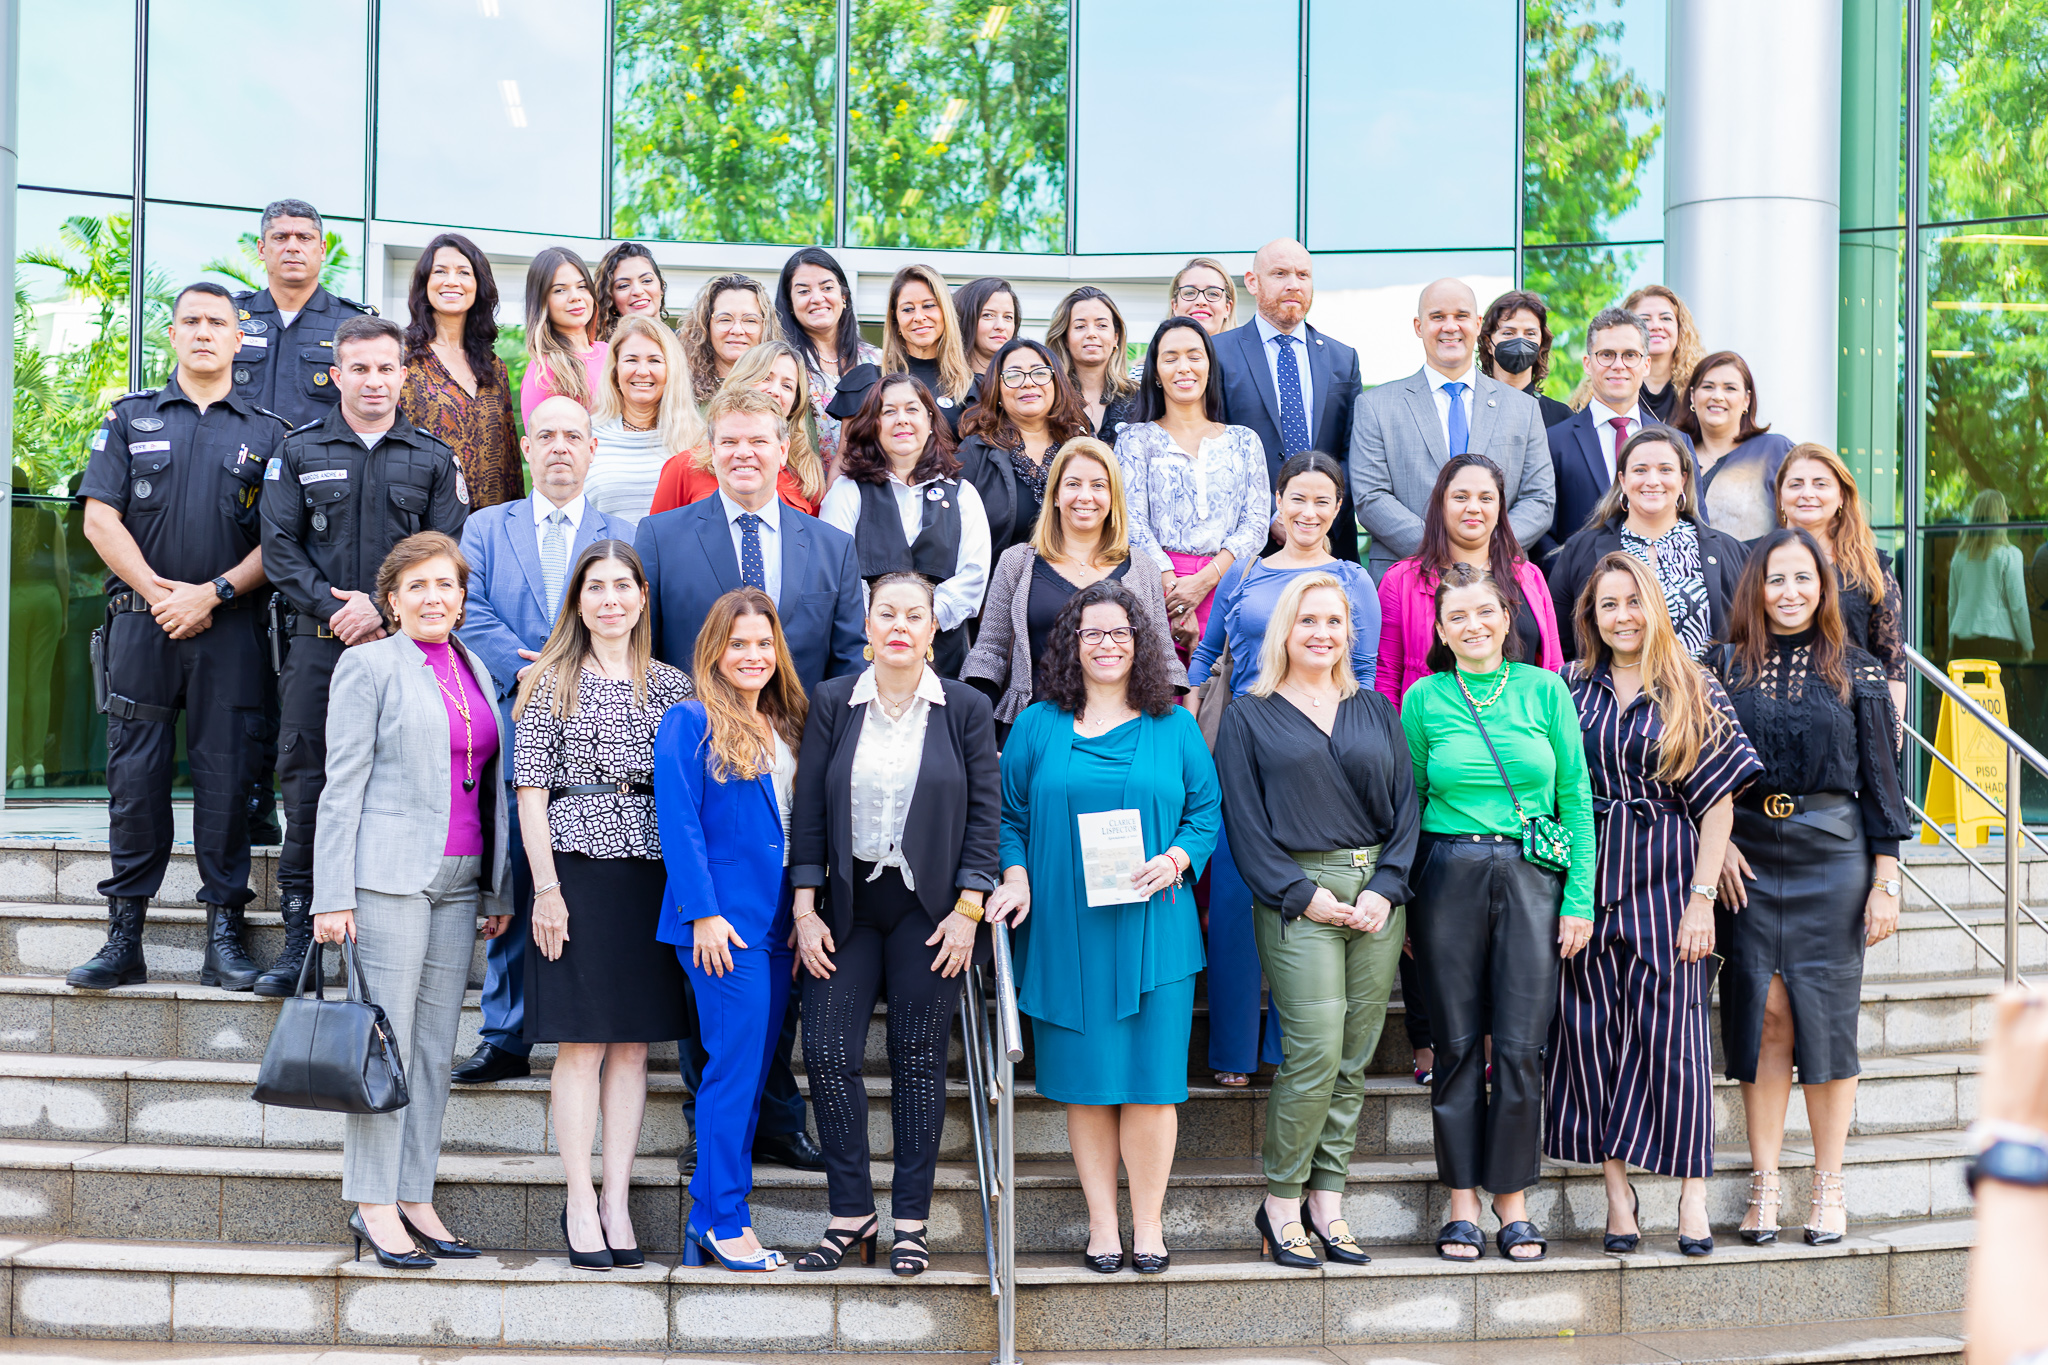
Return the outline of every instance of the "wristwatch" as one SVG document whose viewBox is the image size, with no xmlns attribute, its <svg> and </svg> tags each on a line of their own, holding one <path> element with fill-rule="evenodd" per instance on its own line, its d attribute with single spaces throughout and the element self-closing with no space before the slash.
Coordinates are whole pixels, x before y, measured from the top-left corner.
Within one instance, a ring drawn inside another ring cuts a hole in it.
<svg viewBox="0 0 2048 1365">
<path fill-rule="evenodd" d="M 2036 1189 L 2048 1188 L 2048 1143 L 2002 1138 L 1992 1142 L 1971 1163 L 1967 1172 L 1968 1185 L 1973 1194 L 1980 1179 L 1988 1178 L 2008 1184 Z"/>
<path fill-rule="evenodd" d="M 1706 884 L 1692 883 L 1689 887 L 1691 894 L 1697 895 L 1711 902 L 1717 900 L 1718 890 L 1717 885 L 1710 883 Z"/>
<path fill-rule="evenodd" d="M 1898 878 L 1891 879 L 1875 878 L 1872 884 L 1874 888 L 1882 889 L 1889 895 L 1896 897 L 1900 896 L 1902 884 Z"/>
<path fill-rule="evenodd" d="M 220 601 L 225 602 L 231 601 L 236 595 L 236 590 L 225 575 L 212 580 L 212 584 Z"/>
</svg>

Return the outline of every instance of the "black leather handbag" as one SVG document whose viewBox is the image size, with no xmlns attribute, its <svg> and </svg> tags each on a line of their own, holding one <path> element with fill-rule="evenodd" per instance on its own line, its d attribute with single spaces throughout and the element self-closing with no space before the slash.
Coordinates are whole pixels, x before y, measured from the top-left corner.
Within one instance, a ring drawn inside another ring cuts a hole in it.
<svg viewBox="0 0 2048 1365">
<path fill-rule="evenodd" d="M 393 1112 L 409 1104 L 409 1095 L 396 1042 L 384 1011 L 367 997 L 354 939 L 344 939 L 341 947 L 346 973 L 346 999 L 325 999 L 322 960 L 324 945 L 316 942 L 308 952 L 294 994 L 284 1000 L 267 1046 L 252 1099 L 267 1105 L 334 1112 L 367 1114 Z M 304 996 L 309 974 L 315 991 L 311 999 Z"/>
</svg>

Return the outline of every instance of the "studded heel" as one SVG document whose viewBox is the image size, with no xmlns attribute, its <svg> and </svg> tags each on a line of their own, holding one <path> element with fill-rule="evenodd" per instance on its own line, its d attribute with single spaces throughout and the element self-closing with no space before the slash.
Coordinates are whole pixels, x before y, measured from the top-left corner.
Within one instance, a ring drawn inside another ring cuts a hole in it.
<svg viewBox="0 0 2048 1365">
<path fill-rule="evenodd" d="M 1780 1229 L 1775 1217 L 1782 1204 L 1778 1170 L 1752 1172 L 1749 1182 L 1748 1206 L 1758 1210 L 1758 1226 L 1739 1228 L 1740 1236 L 1745 1243 L 1752 1246 L 1770 1245 L 1777 1241 Z M 1767 1209 L 1770 1222 L 1764 1223 Z"/>
</svg>

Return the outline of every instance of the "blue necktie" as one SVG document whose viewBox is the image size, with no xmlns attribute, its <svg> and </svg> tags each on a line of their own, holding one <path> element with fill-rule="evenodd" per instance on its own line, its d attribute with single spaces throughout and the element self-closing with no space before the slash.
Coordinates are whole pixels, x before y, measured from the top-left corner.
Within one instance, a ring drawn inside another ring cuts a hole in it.
<svg viewBox="0 0 2048 1365">
<path fill-rule="evenodd" d="M 1462 401 L 1462 395 L 1468 386 L 1462 382 L 1449 382 L 1441 386 L 1449 398 L 1448 427 L 1448 456 L 1453 457 L 1468 453 L 1469 439 L 1469 419 Z"/>
<path fill-rule="evenodd" d="M 1276 333 L 1275 339 L 1279 344 L 1277 359 L 1278 393 L 1282 438 L 1287 454 L 1292 455 L 1310 449 L 1311 441 L 1304 405 L 1299 364 L 1292 350 L 1299 339 L 1284 333 Z"/>
<path fill-rule="evenodd" d="M 759 529 L 764 523 L 762 518 L 750 512 L 744 512 L 737 520 L 742 532 L 741 541 L 740 568 L 743 584 L 765 591 L 765 570 Z"/>
</svg>

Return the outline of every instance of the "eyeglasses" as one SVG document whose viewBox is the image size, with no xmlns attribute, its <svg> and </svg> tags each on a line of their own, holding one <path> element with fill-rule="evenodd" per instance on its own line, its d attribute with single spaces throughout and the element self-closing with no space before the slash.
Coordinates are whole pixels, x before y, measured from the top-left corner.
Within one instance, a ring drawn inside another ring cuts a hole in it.
<svg viewBox="0 0 2048 1365">
<path fill-rule="evenodd" d="M 1603 369 L 1611 368 L 1618 363 L 1631 368 L 1646 362 L 1647 357 L 1643 352 L 1635 350 L 1620 351 L 1608 350 L 1593 352 L 1591 357 L 1597 366 Z"/>
<path fill-rule="evenodd" d="M 1221 287 L 1205 287 L 1183 286 L 1175 290 L 1175 297 L 1179 302 L 1191 304 L 1199 300 L 1214 304 L 1222 302 L 1228 295 L 1229 291 Z"/>
<path fill-rule="evenodd" d="M 764 321 L 762 315 L 755 313 L 734 314 L 730 313 L 720 313 L 712 315 L 711 322 L 714 327 L 724 329 L 737 324 L 752 328 L 758 328 Z"/>
<path fill-rule="evenodd" d="M 1041 365 L 1030 369 L 1007 369 L 1001 372 L 1000 378 L 1005 387 L 1015 389 L 1026 385 L 1043 386 L 1051 383 L 1054 378 L 1054 372 L 1050 367 Z"/>
<path fill-rule="evenodd" d="M 1118 644 L 1130 644 L 1134 638 L 1134 628 L 1126 626 L 1106 630 L 1095 628 L 1083 628 L 1076 631 L 1081 643 L 1086 646 L 1100 645 L 1106 639 Z"/>
</svg>

